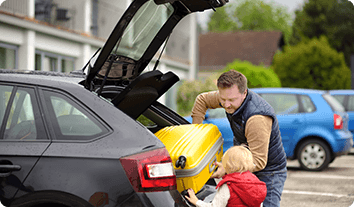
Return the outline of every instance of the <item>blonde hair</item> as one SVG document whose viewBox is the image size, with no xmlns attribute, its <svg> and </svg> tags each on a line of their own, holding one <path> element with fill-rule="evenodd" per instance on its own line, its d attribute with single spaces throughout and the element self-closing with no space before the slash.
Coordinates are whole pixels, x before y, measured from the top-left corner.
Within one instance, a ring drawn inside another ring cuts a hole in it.
<svg viewBox="0 0 354 207">
<path fill-rule="evenodd" d="M 225 153 L 222 159 L 222 164 L 227 174 L 230 174 L 236 172 L 243 172 L 250 171 L 254 168 L 253 159 L 251 152 L 246 148 L 242 146 L 235 146 L 230 148 L 225 152 Z"/>
</svg>

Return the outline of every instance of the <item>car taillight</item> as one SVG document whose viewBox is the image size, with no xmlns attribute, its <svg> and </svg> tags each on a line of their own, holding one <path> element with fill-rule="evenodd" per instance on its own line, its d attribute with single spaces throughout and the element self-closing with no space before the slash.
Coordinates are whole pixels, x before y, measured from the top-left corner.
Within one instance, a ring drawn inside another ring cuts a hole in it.
<svg viewBox="0 0 354 207">
<path fill-rule="evenodd" d="M 172 190 L 177 189 L 176 182 L 176 177 L 171 158 L 168 151 L 164 148 L 154 150 L 121 158 L 120 160 L 122 165 L 129 180 L 135 191 L 140 192 L 148 192 L 157 191 Z"/>
<path fill-rule="evenodd" d="M 343 121 L 341 116 L 337 114 L 334 114 L 334 129 L 342 129 L 343 127 Z"/>
</svg>

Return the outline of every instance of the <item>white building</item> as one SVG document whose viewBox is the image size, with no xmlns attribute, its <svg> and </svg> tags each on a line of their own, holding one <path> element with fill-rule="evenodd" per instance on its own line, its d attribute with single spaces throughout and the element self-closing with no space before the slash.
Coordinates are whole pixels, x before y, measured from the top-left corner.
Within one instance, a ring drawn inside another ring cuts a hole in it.
<svg viewBox="0 0 354 207">
<path fill-rule="evenodd" d="M 110 33 L 132 0 L 6 0 L 0 7 L 0 68 L 67 72 L 82 69 L 87 62 L 97 49 L 103 46 Z M 187 16 L 177 25 L 168 41 L 166 49 L 163 54 L 159 64 L 158 69 L 164 72 L 169 71 L 173 71 L 182 79 L 194 80 L 197 72 L 197 29 L 196 14 L 192 14 Z M 174 109 L 176 109 L 175 103 L 176 85 L 159 100 Z M 151 64 L 150 68 L 152 68 L 156 58 L 154 58 Z"/>
</svg>

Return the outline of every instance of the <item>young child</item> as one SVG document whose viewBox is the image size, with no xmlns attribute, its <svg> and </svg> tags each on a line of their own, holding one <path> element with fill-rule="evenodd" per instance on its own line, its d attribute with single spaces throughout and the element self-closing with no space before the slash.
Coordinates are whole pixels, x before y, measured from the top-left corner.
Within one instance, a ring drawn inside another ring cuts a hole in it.
<svg viewBox="0 0 354 207">
<path fill-rule="evenodd" d="M 252 155 L 248 149 L 242 146 L 234 146 L 226 151 L 222 159 L 222 164 L 216 163 L 219 167 L 223 167 L 226 173 L 222 180 L 218 184 L 216 188 L 218 189 L 216 195 L 211 203 L 206 203 L 198 199 L 192 189 L 188 189 L 188 196 L 184 197 L 197 207 L 220 207 L 231 206 L 260 207 L 265 198 L 267 193 L 266 184 L 258 179 L 255 175 L 250 172 L 254 167 Z"/>
</svg>

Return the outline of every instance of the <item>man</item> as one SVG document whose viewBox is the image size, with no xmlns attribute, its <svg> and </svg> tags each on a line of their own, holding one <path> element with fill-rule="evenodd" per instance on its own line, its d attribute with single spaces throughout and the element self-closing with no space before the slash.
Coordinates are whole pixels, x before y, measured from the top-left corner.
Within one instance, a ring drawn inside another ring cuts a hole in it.
<svg viewBox="0 0 354 207">
<path fill-rule="evenodd" d="M 282 143 L 277 119 L 273 109 L 265 100 L 255 93 L 247 89 L 247 79 L 242 73 L 232 70 L 222 74 L 217 81 L 218 91 L 207 92 L 198 95 L 192 110 L 193 123 L 198 124 L 203 122 L 207 108 L 224 108 L 232 130 L 234 135 L 234 145 L 242 145 L 248 147 L 253 156 L 253 161 L 255 165 L 253 172 L 260 180 L 266 183 L 267 187 L 267 195 L 263 203 L 263 207 L 280 206 L 280 200 L 287 174 L 286 163 L 286 155 Z M 220 163 L 216 163 L 218 170 L 214 173 L 212 177 L 220 178 L 225 175 L 225 170 Z"/>
</svg>

